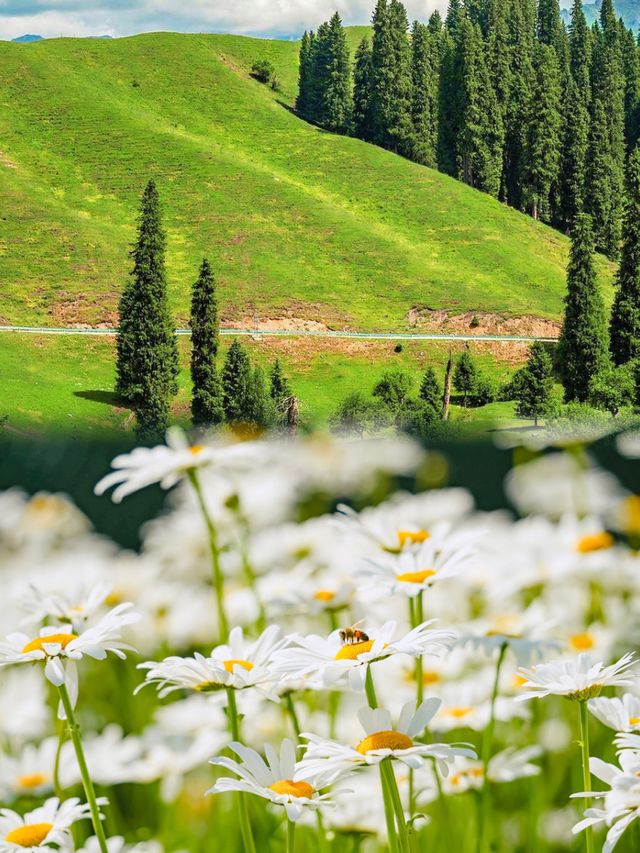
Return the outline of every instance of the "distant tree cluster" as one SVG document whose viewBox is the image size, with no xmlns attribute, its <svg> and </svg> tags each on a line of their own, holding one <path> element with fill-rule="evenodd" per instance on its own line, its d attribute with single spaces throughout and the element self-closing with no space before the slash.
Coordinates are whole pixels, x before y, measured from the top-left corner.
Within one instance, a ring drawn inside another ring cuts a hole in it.
<svg viewBox="0 0 640 853">
<path fill-rule="evenodd" d="M 168 308 L 165 262 L 166 241 L 158 192 L 155 183 L 150 180 L 142 196 L 136 243 L 131 253 L 134 263 L 130 280 L 123 292 L 119 305 L 120 319 L 117 343 L 117 367 L 116 394 L 131 405 L 136 414 L 137 432 L 144 439 L 156 439 L 169 426 L 171 399 L 178 391 L 179 357 L 174 325 Z M 235 339 L 228 350 L 220 375 L 216 367 L 219 339 L 219 323 L 215 280 L 209 261 L 204 258 L 192 291 L 190 324 L 192 334 L 191 365 L 192 394 L 191 407 L 192 421 L 195 427 L 210 427 L 226 423 L 238 430 L 284 428 L 295 430 L 298 418 L 297 402 L 277 358 L 267 378 L 260 367 L 253 366 L 246 349 Z"/>
<path fill-rule="evenodd" d="M 596 248 L 613 258 L 618 256 L 625 199 L 625 165 L 640 136 L 640 50 L 632 32 L 616 17 L 612 0 L 602 0 L 599 23 L 588 27 L 580 0 L 574 0 L 569 27 L 562 20 L 558 0 L 451 0 L 445 21 L 436 11 L 425 25 L 415 21 L 410 31 L 405 8 L 399 0 L 378 0 L 373 15 L 373 36 L 362 40 L 352 61 L 339 15 L 302 37 L 297 110 L 304 118 L 332 131 L 354 135 L 420 163 L 437 168 L 560 229 L 569 231 L 580 213 L 591 215 Z"/>
</svg>

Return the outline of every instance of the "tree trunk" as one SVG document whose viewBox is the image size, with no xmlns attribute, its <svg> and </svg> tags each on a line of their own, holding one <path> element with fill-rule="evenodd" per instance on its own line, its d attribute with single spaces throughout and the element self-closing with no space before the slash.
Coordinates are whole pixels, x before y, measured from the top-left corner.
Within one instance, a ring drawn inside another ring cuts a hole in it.
<svg viewBox="0 0 640 853">
<path fill-rule="evenodd" d="M 451 350 L 450 349 L 449 358 L 447 364 L 445 377 L 443 399 L 443 420 L 448 420 L 449 414 L 451 391 L 451 385 L 453 365 L 453 359 Z"/>
</svg>

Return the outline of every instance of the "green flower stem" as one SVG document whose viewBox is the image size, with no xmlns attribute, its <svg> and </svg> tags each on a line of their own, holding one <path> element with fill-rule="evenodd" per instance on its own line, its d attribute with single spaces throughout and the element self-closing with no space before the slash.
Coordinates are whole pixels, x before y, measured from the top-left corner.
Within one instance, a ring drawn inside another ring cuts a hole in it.
<svg viewBox="0 0 640 853">
<path fill-rule="evenodd" d="M 237 796 L 241 832 L 245 853 L 256 853 L 256 850 L 247 806 L 246 795 L 240 791 Z M 226 688 L 228 706 L 227 710 L 231 735 L 234 741 L 240 742 L 241 737 L 240 728 L 240 719 L 237 707 L 235 692 L 232 688 Z"/>
<path fill-rule="evenodd" d="M 423 659 L 420 655 L 416 660 L 415 667 L 415 675 L 417 695 L 416 694 L 418 708 L 422 704 L 424 697 Z M 412 625 L 413 629 L 424 622 L 423 608 L 423 593 L 421 590 L 414 600 L 413 607 L 413 614 L 414 620 Z"/>
<path fill-rule="evenodd" d="M 55 794 L 61 802 L 64 800 L 64 795 L 60 780 L 60 764 L 62 751 L 66 737 L 66 728 L 62 720 L 59 724 L 58 741 L 54 762 L 53 771 L 53 788 Z"/>
<path fill-rule="evenodd" d="M 384 762 L 380 762 L 379 769 L 380 781 L 383 797 L 385 817 L 389 844 L 390 853 L 398 853 L 399 848 L 398 840 L 396 834 L 396 828 L 394 818 L 393 806 L 388 787 L 388 782 L 384 767 Z"/>
<path fill-rule="evenodd" d="M 94 788 L 87 765 L 81 739 L 80 728 L 77 722 L 66 685 L 62 683 L 58 688 L 60 697 L 67 721 L 69 734 L 73 744 L 86 798 L 90 808 L 91 818 L 95 835 L 98 841 L 101 853 L 108 853 L 106 839 Z"/>
<path fill-rule="evenodd" d="M 388 790 L 392 803 L 398 830 L 399 842 L 399 849 L 404 853 L 409 853 L 410 849 L 407 826 L 403 807 L 391 759 L 387 758 L 380 763 L 385 766 L 385 771 L 387 779 Z"/>
<path fill-rule="evenodd" d="M 501 670 L 509 644 L 504 641 L 500 648 L 498 659 L 496 665 L 495 674 L 490 703 L 490 712 L 489 721 L 483 735 L 481 751 L 481 758 L 483 771 L 482 784 L 479 795 L 478 810 L 477 853 L 483 853 L 489 844 L 486 835 L 486 831 L 490 803 L 489 798 L 490 791 L 488 779 L 488 766 L 492 754 L 495 723 L 495 706 L 498 695 Z"/>
<path fill-rule="evenodd" d="M 286 853 L 295 853 L 295 822 L 288 819 L 287 824 L 287 836 Z"/>
<path fill-rule="evenodd" d="M 377 698 L 371 670 L 370 664 L 366 664 L 365 691 L 368 703 L 370 708 L 374 709 L 378 708 Z"/>
<path fill-rule="evenodd" d="M 589 744 L 588 708 L 586 700 L 579 700 L 579 707 L 580 731 L 583 779 L 583 788 L 585 792 L 591 792 L 592 788 L 590 771 L 589 766 L 589 755 L 590 751 Z M 587 853 L 593 853 L 594 849 L 594 840 L 592 827 L 588 826 L 584 831 L 585 835 L 585 845 Z M 587 799 L 585 803 L 587 809 L 591 804 L 591 800 Z"/>
<path fill-rule="evenodd" d="M 300 739 L 301 730 L 292 694 L 291 692 L 287 692 L 284 697 L 287 710 L 291 721 L 297 743 Z"/>
<path fill-rule="evenodd" d="M 223 643 L 227 639 L 229 631 L 228 621 L 224 607 L 224 579 L 220 564 L 220 554 L 215 527 L 206 505 L 199 478 L 195 469 L 190 469 L 187 474 L 193 487 L 207 528 L 209 540 L 213 573 L 213 578 L 216 600 L 218 620 L 219 638 Z"/>
</svg>

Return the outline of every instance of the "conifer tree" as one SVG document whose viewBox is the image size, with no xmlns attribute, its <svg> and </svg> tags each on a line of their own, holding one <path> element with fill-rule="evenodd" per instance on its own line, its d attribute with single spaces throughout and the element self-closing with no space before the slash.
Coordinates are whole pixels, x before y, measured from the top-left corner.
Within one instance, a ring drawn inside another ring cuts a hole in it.
<svg viewBox="0 0 640 853">
<path fill-rule="evenodd" d="M 592 36 L 585 17 L 582 0 L 574 0 L 571 12 L 571 20 L 569 32 L 570 54 L 570 63 L 571 73 L 581 96 L 583 105 L 587 108 L 591 100 L 591 86 Z"/>
<path fill-rule="evenodd" d="M 451 9 L 447 21 L 453 20 L 455 26 L 448 23 L 442 37 L 442 52 L 440 81 L 438 89 L 438 137 L 437 158 L 439 170 L 452 176 L 458 176 L 457 146 L 463 119 L 463 111 L 461 93 L 461 52 L 459 47 L 460 35 L 460 26 L 456 15 L 451 16 Z"/>
<path fill-rule="evenodd" d="M 517 390 L 517 403 L 516 412 L 520 417 L 533 418 L 536 427 L 540 418 L 548 417 L 554 408 L 553 399 L 553 387 L 552 362 L 542 342 L 537 341 L 532 345 L 527 365 L 518 372 L 516 384 Z"/>
<path fill-rule="evenodd" d="M 505 114 L 505 141 L 502 197 L 511 205 L 519 209 L 524 207 L 523 192 L 526 176 L 527 130 L 530 113 L 531 92 L 534 78 L 533 62 L 535 10 L 529 8 L 528 0 L 513 0 L 508 9 L 508 17 L 511 51 L 511 68 L 510 95 Z"/>
<path fill-rule="evenodd" d="M 469 350 L 465 349 L 460 356 L 455 366 L 453 377 L 453 382 L 457 391 L 463 395 L 463 406 L 467 406 L 469 396 L 473 395 L 477 386 L 479 376 L 475 361 Z"/>
<path fill-rule="evenodd" d="M 425 165 L 434 166 L 436 159 L 437 129 L 436 116 L 436 79 L 432 61 L 433 56 L 430 44 L 430 34 L 427 26 L 416 21 L 413 25 L 411 42 L 412 48 L 412 115 L 414 143 L 412 152 L 412 159 Z"/>
<path fill-rule="evenodd" d="M 630 158 L 628 172 L 628 198 L 625 213 L 621 259 L 617 279 L 617 287 L 610 322 L 611 352 L 616 365 L 624 364 L 640 356 L 640 144 Z"/>
<path fill-rule="evenodd" d="M 532 112 L 529 123 L 528 140 L 528 193 L 530 200 L 532 216 L 548 222 L 551 218 L 550 193 L 559 174 L 561 147 L 562 116 L 561 111 L 561 92 L 559 68 L 557 57 L 553 47 L 542 44 L 537 49 L 534 87 L 533 91 Z"/>
<path fill-rule="evenodd" d="M 607 107 L 599 95 L 594 101 L 591 120 L 586 172 L 585 210 L 591 215 L 594 225 L 596 248 L 612 258 L 617 257 L 621 232 L 621 222 L 619 216 L 619 200 L 615 196 L 618 187 L 617 170 L 611 155 Z"/>
<path fill-rule="evenodd" d="M 479 26 L 465 18 L 460 27 L 459 46 L 460 50 L 462 121 L 457 147 L 459 176 L 465 183 L 491 194 L 497 196 L 501 186 L 504 133 L 501 113 L 490 79 L 484 56 L 484 44 Z"/>
<path fill-rule="evenodd" d="M 640 137 L 640 53 L 633 32 L 629 29 L 622 27 L 622 57 L 625 82 L 625 137 L 626 147 L 629 152 L 633 151 Z"/>
<path fill-rule="evenodd" d="M 440 410 L 442 403 L 442 389 L 439 385 L 435 371 L 432 367 L 428 367 L 423 376 L 420 387 L 419 394 L 420 399 L 426 403 L 432 406 L 437 410 Z"/>
<path fill-rule="evenodd" d="M 591 380 L 608 364 L 608 337 L 603 300 L 598 287 L 594 264 L 594 244 L 591 218 L 582 213 L 576 219 L 573 230 L 571 252 L 567 275 L 567 291 L 563 324 L 558 345 L 558 366 L 562 381 L 566 402 L 586 402 L 589 397 Z"/>
<path fill-rule="evenodd" d="M 218 348 L 218 316 L 215 281 L 208 260 L 203 258 L 198 279 L 193 286 L 191 308 L 191 376 L 193 389 L 191 408 L 193 425 L 217 425 L 223 421 L 222 391 L 216 367 L 216 359 Z"/>
<path fill-rule="evenodd" d="M 560 223 L 564 229 L 571 230 L 572 224 L 579 213 L 584 212 L 587 159 L 589 140 L 590 116 L 582 94 L 573 77 L 569 82 L 564 101 L 564 110 L 565 116 L 561 174 L 562 188 L 562 205 Z"/>
<path fill-rule="evenodd" d="M 353 76 L 353 131 L 355 136 L 369 142 L 373 137 L 373 122 L 371 105 L 372 73 L 371 64 L 372 58 L 370 40 L 365 37 L 360 43 L 355 55 L 355 60 Z"/>
<path fill-rule="evenodd" d="M 230 423 L 245 423 L 249 406 L 248 402 L 251 391 L 252 372 L 249 357 L 246 351 L 238 341 L 234 339 L 227 353 L 221 376 L 223 396 L 223 407 L 226 421 Z"/>
<path fill-rule="evenodd" d="M 299 64 L 298 95 L 296 101 L 296 109 L 304 118 L 311 119 L 311 107 L 313 83 L 312 80 L 313 53 L 314 41 L 315 36 L 313 30 L 309 32 L 305 31 L 302 37 L 299 56 Z"/>
<path fill-rule="evenodd" d="M 560 13 L 560 9 L 558 0 L 539 0 L 538 4 L 537 19 L 537 34 L 540 44 L 553 47 L 560 62 L 562 54 L 563 26 Z"/>
<path fill-rule="evenodd" d="M 117 342 L 117 376 L 116 393 L 133 404 L 140 411 L 141 431 L 147 435 L 160 432 L 167 427 L 170 397 L 177 393 L 177 377 L 179 369 L 178 350 L 167 299 L 165 263 L 165 234 L 163 229 L 159 197 L 154 180 L 149 180 L 142 197 L 138 226 L 137 240 L 131 252 L 134 265 L 130 280 L 123 291 L 119 305 L 120 318 Z"/>
<path fill-rule="evenodd" d="M 270 396 L 276 405 L 280 405 L 288 398 L 292 395 L 290 384 L 282 369 L 280 361 L 276 358 L 273 365 L 270 376 Z"/>
<path fill-rule="evenodd" d="M 325 54 L 314 63 L 314 72 L 320 79 L 317 122 L 326 129 L 339 133 L 345 133 L 350 129 L 352 106 L 351 61 L 345 33 L 340 16 L 336 12 L 330 20 L 327 27 L 326 40 L 321 47 Z"/>
<path fill-rule="evenodd" d="M 249 424 L 262 429 L 266 429 L 272 426 L 274 422 L 274 404 L 267 391 L 264 372 L 259 366 L 250 371 L 244 410 L 242 414 L 241 421 L 245 424 Z"/>
<path fill-rule="evenodd" d="M 316 124 L 322 124 L 324 112 L 323 100 L 328 78 L 328 68 L 331 36 L 328 22 L 323 22 L 318 28 L 313 38 L 310 51 L 309 68 L 309 82 L 307 98 L 307 119 Z"/>
<path fill-rule="evenodd" d="M 373 17 L 373 34 L 371 68 L 371 101 L 373 141 L 385 148 L 405 156 L 410 156 L 413 143 L 413 129 L 411 115 L 412 82 L 411 77 L 411 51 L 408 34 L 408 22 L 405 9 L 400 0 L 378 0 Z"/>
</svg>

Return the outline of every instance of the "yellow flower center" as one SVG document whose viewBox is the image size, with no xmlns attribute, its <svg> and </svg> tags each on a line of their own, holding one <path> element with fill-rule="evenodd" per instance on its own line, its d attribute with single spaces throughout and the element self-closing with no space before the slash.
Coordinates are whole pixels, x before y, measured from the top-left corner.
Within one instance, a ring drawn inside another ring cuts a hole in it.
<svg viewBox="0 0 640 853">
<path fill-rule="evenodd" d="M 461 719 L 469 715 L 474 709 L 470 706 L 461 706 L 459 707 L 452 707 L 444 709 L 442 713 L 448 716 L 452 717 L 456 719 Z"/>
<path fill-rule="evenodd" d="M 123 602 L 123 597 L 121 593 L 114 590 L 107 595 L 104 600 L 104 604 L 110 607 L 114 607 Z"/>
<path fill-rule="evenodd" d="M 268 787 L 277 794 L 310 799 L 314 792 L 313 787 L 306 782 L 302 781 L 295 782 L 291 780 L 278 780 Z"/>
<path fill-rule="evenodd" d="M 625 532 L 629 534 L 636 534 L 640 532 L 640 496 L 634 495 L 627 498 L 622 501 L 622 513 Z"/>
<path fill-rule="evenodd" d="M 24 654 L 35 651 L 45 651 L 45 644 L 58 644 L 64 649 L 72 640 L 77 639 L 77 635 L 70 633 L 61 633 L 59 634 L 52 634 L 36 638 L 27 643 L 22 650 Z"/>
<path fill-rule="evenodd" d="M 631 717 L 629 720 L 629 725 L 635 726 L 640 724 L 640 717 Z"/>
<path fill-rule="evenodd" d="M 206 693 L 212 692 L 220 690 L 225 686 L 222 682 L 208 681 L 204 681 L 194 686 L 194 688 L 197 692 Z"/>
<path fill-rule="evenodd" d="M 34 789 L 48 782 L 50 777 L 43 773 L 35 773 L 31 774 L 27 774 L 19 777 L 16 781 L 19 788 Z"/>
<path fill-rule="evenodd" d="M 319 590 L 314 593 L 315 599 L 321 602 L 330 602 L 335 598 L 336 594 L 333 590 Z"/>
<path fill-rule="evenodd" d="M 412 740 L 405 734 L 401 732 L 391 731 L 382 731 L 370 735 L 360 742 L 356 748 L 359 753 L 364 755 L 371 751 L 384 749 L 397 750 L 403 750 L 411 748 L 413 744 Z"/>
<path fill-rule="evenodd" d="M 250 662 L 245 660 L 239 659 L 230 659 L 224 661 L 224 667 L 227 672 L 233 673 L 234 669 L 234 666 L 238 665 L 248 671 L 252 670 L 254 665 Z"/>
<path fill-rule="evenodd" d="M 442 680 L 439 672 L 427 670 L 423 672 L 423 684 L 426 686 L 438 683 Z"/>
<path fill-rule="evenodd" d="M 575 651 L 587 651 L 594 647 L 594 641 L 590 634 L 584 632 L 569 636 L 569 646 Z"/>
<path fill-rule="evenodd" d="M 399 530 L 397 533 L 398 542 L 401 548 L 408 544 L 420 544 L 430 538 L 430 534 L 425 529 L 420 529 L 415 531 L 403 530 Z"/>
<path fill-rule="evenodd" d="M 614 545 L 614 539 L 612 535 L 605 531 L 584 536 L 576 544 L 576 550 L 582 554 L 586 554 L 609 548 Z"/>
<path fill-rule="evenodd" d="M 520 620 L 516 615 L 507 613 L 499 615 L 493 618 L 490 627 L 486 632 L 487 637 L 501 636 L 513 639 L 519 639 L 522 635 L 520 630 Z"/>
<path fill-rule="evenodd" d="M 437 571 L 430 569 L 421 570 L 421 571 L 401 573 L 397 576 L 397 580 L 410 583 L 420 584 L 429 578 L 435 575 Z"/>
<path fill-rule="evenodd" d="M 200 444 L 196 445 L 194 445 L 189 448 L 189 452 L 193 455 L 197 455 L 201 453 L 205 448 L 205 446 Z"/>
<path fill-rule="evenodd" d="M 335 660 L 356 660 L 359 655 L 371 651 L 374 641 L 372 640 L 362 641 L 364 642 L 346 644 L 342 646 L 335 656 Z"/>
<path fill-rule="evenodd" d="M 519 688 L 523 686 L 528 681 L 525 677 L 515 674 L 514 674 L 512 682 L 514 688 Z"/>
<path fill-rule="evenodd" d="M 40 845 L 45 840 L 49 833 L 53 828 L 53 824 L 49 823 L 38 823 L 40 824 L 23 825 L 12 830 L 5 836 L 5 841 L 26 848 Z"/>
</svg>

